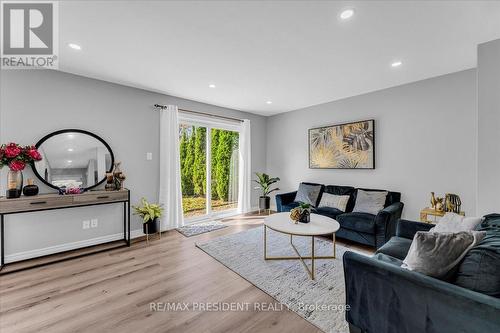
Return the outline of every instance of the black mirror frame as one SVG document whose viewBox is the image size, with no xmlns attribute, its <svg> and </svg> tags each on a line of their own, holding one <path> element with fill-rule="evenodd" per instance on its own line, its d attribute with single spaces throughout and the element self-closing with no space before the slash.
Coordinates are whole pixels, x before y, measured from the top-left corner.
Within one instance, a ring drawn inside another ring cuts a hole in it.
<svg viewBox="0 0 500 333">
<path fill-rule="evenodd" d="M 74 132 L 88 135 L 98 140 L 107 148 L 110 153 L 111 159 L 111 164 L 110 169 L 105 172 L 109 173 L 112 172 L 114 167 L 114 161 L 115 161 L 113 152 L 111 148 L 107 142 L 103 139 L 97 135 L 91 132 L 79 129 L 62 129 L 64 130 L 59 130 L 51 133 L 45 136 L 36 143 L 35 146 L 38 150 L 42 144 L 50 138 L 57 135 L 65 133 Z M 51 184 L 44 179 L 37 171 L 35 165 L 34 161 L 31 165 L 33 171 L 36 177 L 40 180 L 46 185 L 57 190 L 60 190 L 60 188 Z M 102 180 L 92 186 L 84 188 L 86 192 L 87 191 L 98 186 L 106 180 L 106 176 Z"/>
</svg>

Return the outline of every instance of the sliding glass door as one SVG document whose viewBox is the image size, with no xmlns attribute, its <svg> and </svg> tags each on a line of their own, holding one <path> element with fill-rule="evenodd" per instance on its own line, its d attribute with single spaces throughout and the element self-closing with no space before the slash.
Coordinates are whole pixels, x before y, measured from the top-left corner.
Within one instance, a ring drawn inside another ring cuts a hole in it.
<svg viewBox="0 0 500 333">
<path fill-rule="evenodd" d="M 186 120 L 181 121 L 179 128 L 181 171 L 181 184 L 182 188 L 184 216 L 187 223 L 199 220 L 221 216 L 226 214 L 235 213 L 238 205 L 239 169 L 239 132 L 236 127 L 225 124 L 218 124 L 214 122 L 204 123 L 198 119 L 194 121 Z"/>
</svg>

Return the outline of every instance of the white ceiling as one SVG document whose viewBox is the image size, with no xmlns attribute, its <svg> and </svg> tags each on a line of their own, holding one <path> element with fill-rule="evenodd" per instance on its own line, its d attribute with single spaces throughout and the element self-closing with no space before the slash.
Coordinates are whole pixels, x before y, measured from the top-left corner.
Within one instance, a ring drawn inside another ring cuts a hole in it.
<svg viewBox="0 0 500 333">
<path fill-rule="evenodd" d="M 275 114 L 474 67 L 476 66 L 476 45 L 500 37 L 500 1 L 248 1 L 106 1 L 69 1 L 60 3 L 60 70 L 212 104 L 265 115 Z M 348 21 L 340 21 L 339 14 L 344 8 L 354 8 L 356 14 Z M 81 45 L 82 51 L 76 51 L 66 46 L 72 42 Z M 390 63 L 400 59 L 404 65 L 392 69 Z M 212 83 L 217 86 L 214 90 L 207 86 Z"/>
</svg>

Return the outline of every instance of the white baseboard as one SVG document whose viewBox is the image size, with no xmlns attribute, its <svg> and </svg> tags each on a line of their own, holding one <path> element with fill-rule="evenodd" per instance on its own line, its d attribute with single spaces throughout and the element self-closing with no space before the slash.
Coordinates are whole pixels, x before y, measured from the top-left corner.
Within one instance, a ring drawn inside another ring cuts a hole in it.
<svg viewBox="0 0 500 333">
<path fill-rule="evenodd" d="M 118 240 L 123 239 L 123 233 L 118 233 L 85 240 L 62 244 L 57 245 L 39 249 L 26 251 L 10 254 L 5 256 L 5 263 L 10 263 L 19 261 L 62 252 L 95 245 L 99 244 Z M 136 230 L 131 230 L 131 239 L 143 236 L 143 232 L 141 228 Z"/>
</svg>

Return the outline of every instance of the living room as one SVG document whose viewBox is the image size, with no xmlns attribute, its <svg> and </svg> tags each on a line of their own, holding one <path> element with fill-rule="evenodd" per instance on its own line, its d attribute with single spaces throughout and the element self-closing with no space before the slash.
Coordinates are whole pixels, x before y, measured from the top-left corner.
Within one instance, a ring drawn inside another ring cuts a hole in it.
<svg viewBox="0 0 500 333">
<path fill-rule="evenodd" d="M 107 331 L 266 332 L 494 332 L 500 330 L 500 195 L 500 146 L 500 1 L 2 1 L 2 58 L 0 76 L 0 208 L 1 223 L 0 332 L 102 332 Z"/>
</svg>

